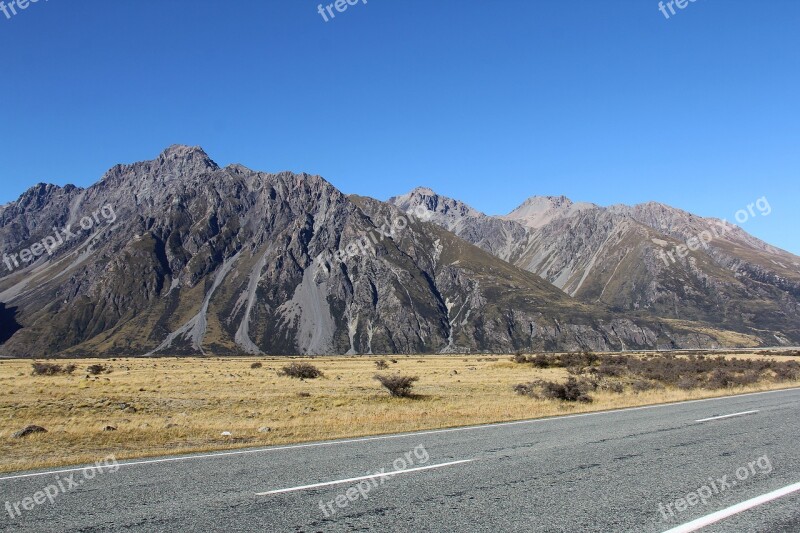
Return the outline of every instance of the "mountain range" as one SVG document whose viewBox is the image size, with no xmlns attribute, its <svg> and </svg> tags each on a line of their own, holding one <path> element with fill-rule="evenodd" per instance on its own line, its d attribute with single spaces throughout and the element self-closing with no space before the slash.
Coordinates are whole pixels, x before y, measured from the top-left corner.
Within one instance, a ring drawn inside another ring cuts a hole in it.
<svg viewBox="0 0 800 533">
<path fill-rule="evenodd" d="M 520 350 L 621 350 L 800 345 L 800 258 L 754 238 L 738 227 L 656 203 L 603 207 L 559 197 L 532 197 L 506 216 L 488 216 L 461 202 L 420 187 L 386 202 L 342 193 L 321 177 L 307 174 L 257 172 L 237 164 L 221 168 L 199 147 L 171 146 L 154 160 L 115 166 L 90 188 L 38 184 L 0 210 L 0 354 L 17 357 L 228 354 L 505 353 Z M 693 239 L 697 247 L 668 255 Z"/>
</svg>

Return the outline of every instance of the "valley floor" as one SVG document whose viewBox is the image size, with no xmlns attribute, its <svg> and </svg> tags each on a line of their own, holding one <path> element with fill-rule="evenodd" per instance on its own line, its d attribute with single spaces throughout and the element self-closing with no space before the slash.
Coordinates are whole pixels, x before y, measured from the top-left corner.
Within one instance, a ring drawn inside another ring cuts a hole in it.
<svg viewBox="0 0 800 533">
<path fill-rule="evenodd" d="M 33 375 L 31 360 L 0 360 L 0 471 L 5 472 L 74 464 L 89 464 L 113 454 L 117 460 L 147 456 L 239 448 L 410 431 L 524 419 L 678 401 L 799 386 L 800 379 L 779 379 L 766 375 L 759 382 L 745 386 L 685 390 L 666 384 L 646 391 L 626 383 L 615 392 L 605 386 L 591 392 L 592 403 L 535 398 L 514 392 L 515 385 L 540 380 L 565 382 L 570 374 L 565 368 L 537 368 L 530 364 L 513 362 L 509 356 L 455 355 L 448 356 L 260 357 L 222 358 L 124 358 L 97 360 L 54 360 L 47 363 L 76 366 L 71 374 Z M 373 376 L 399 374 L 419 377 L 412 398 L 392 398 Z M 281 368 L 292 362 L 312 364 L 324 373 L 321 378 L 302 380 L 280 375 Z M 800 358 L 789 356 L 738 353 L 729 357 L 786 361 Z M 43 426 L 47 431 L 16 439 L 12 434 L 29 425 Z M 378 361 L 384 361 L 388 368 L 378 369 Z"/>
</svg>

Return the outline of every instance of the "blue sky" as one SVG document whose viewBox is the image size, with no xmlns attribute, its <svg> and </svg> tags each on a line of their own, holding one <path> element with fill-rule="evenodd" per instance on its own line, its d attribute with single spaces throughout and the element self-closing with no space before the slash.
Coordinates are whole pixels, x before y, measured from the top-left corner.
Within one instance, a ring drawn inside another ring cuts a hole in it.
<svg viewBox="0 0 800 533">
<path fill-rule="evenodd" d="M 0 203 L 11 201 L 36 182 L 91 184 L 116 163 L 151 159 L 171 143 L 201 145 L 220 165 L 239 162 L 257 170 L 317 172 L 345 192 L 385 199 L 422 184 L 491 214 L 506 213 L 531 195 L 560 195 L 604 205 L 655 200 L 707 216 L 727 217 L 765 195 L 773 213 L 747 221 L 746 231 L 800 255 L 800 1 L 698 0 L 667 20 L 654 0 L 368 0 L 324 23 L 313 0 L 220 1 L 192 0 L 41 0 L 8 19 L 0 13 Z"/>
</svg>

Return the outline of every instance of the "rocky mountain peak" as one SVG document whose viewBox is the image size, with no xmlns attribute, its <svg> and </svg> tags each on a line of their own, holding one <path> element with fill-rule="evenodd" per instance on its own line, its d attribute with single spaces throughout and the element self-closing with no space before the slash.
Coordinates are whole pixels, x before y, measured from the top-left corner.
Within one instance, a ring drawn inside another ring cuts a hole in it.
<svg viewBox="0 0 800 533">
<path fill-rule="evenodd" d="M 430 212 L 449 218 L 453 217 L 460 218 L 466 216 L 472 218 L 485 216 L 470 206 L 462 202 L 439 194 L 427 187 L 417 187 L 408 193 L 389 199 L 387 202 L 395 205 L 401 209 L 406 211 L 421 206 L 425 207 Z"/>
<path fill-rule="evenodd" d="M 532 196 L 510 213 L 498 218 L 515 221 L 529 228 L 537 229 L 555 220 L 582 210 L 593 209 L 599 207 L 594 204 L 583 202 L 576 203 L 565 196 Z"/>
<path fill-rule="evenodd" d="M 49 205 L 71 199 L 75 195 L 84 190 L 71 184 L 63 186 L 53 184 L 39 183 L 26 190 L 16 201 L 0 206 L 0 220 L 9 217 L 13 217 L 21 213 L 28 211 L 36 211 L 44 209 Z"/>
<path fill-rule="evenodd" d="M 220 170 L 219 165 L 211 159 L 200 146 L 172 145 L 160 153 L 155 159 L 115 165 L 104 174 L 99 183 L 90 188 L 103 189 L 112 195 L 127 194 L 139 199 L 163 192 L 166 188 L 179 186 L 200 179 L 203 175 Z"/>
<path fill-rule="evenodd" d="M 221 168 L 206 153 L 200 146 L 189 146 L 176 144 L 169 147 L 160 154 L 156 160 L 157 164 L 163 167 L 167 167 L 173 170 L 178 170 L 191 172 L 208 170 L 213 171 Z"/>
</svg>

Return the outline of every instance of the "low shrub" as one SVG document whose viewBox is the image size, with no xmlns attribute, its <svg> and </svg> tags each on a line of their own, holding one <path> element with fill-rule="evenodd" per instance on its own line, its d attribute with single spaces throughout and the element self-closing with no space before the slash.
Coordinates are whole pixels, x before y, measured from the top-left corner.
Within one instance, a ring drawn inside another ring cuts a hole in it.
<svg viewBox="0 0 800 533">
<path fill-rule="evenodd" d="M 759 382 L 760 374 L 754 371 L 749 371 L 739 374 L 735 374 L 726 370 L 715 370 L 709 377 L 706 387 L 712 389 L 719 389 L 750 385 Z"/>
<path fill-rule="evenodd" d="M 693 376 L 691 377 L 686 377 L 680 378 L 676 384 L 677 387 L 682 390 L 690 390 L 702 387 L 703 383 L 699 380 L 697 376 Z"/>
<path fill-rule="evenodd" d="M 91 375 L 97 375 L 110 372 L 110 371 L 105 365 L 99 364 L 91 364 L 87 369 L 87 373 Z"/>
<path fill-rule="evenodd" d="M 573 402 L 591 403 L 594 400 L 587 394 L 592 385 L 584 380 L 579 380 L 573 377 L 569 377 L 566 382 L 562 384 L 548 381 L 542 382 L 542 395 L 547 398 Z"/>
<path fill-rule="evenodd" d="M 630 382 L 632 390 L 639 392 L 667 386 L 688 390 L 703 388 L 712 390 L 751 385 L 767 378 L 779 382 L 800 380 L 800 364 L 796 361 L 755 360 L 711 355 L 699 351 L 684 357 L 660 353 L 642 356 L 626 355 L 599 355 L 589 352 L 554 355 L 538 354 L 528 356 L 518 353 L 511 359 L 517 363 L 530 365 L 536 368 L 561 368 L 566 370 L 576 382 L 586 376 L 592 376 L 604 384 L 602 388 L 610 390 L 608 383 L 614 381 Z M 557 391 L 551 394 L 561 394 Z"/>
<path fill-rule="evenodd" d="M 632 389 L 637 393 L 655 389 L 658 388 L 657 384 L 650 381 L 641 379 L 637 379 L 631 383 Z"/>
<path fill-rule="evenodd" d="M 561 354 L 558 359 L 558 366 L 563 368 L 576 367 L 590 367 L 600 360 L 599 355 L 586 351 L 582 353 L 571 353 Z"/>
<path fill-rule="evenodd" d="M 800 364 L 794 361 L 790 361 L 776 365 L 772 369 L 775 374 L 775 378 L 779 381 L 792 381 L 800 379 Z"/>
<path fill-rule="evenodd" d="M 597 367 L 592 369 L 593 373 L 600 377 L 620 377 L 626 374 L 627 371 L 625 366 L 618 364 L 610 364 L 604 362 Z"/>
<path fill-rule="evenodd" d="M 380 382 L 382 386 L 388 390 L 391 396 L 396 397 L 410 397 L 413 386 L 413 384 L 420 379 L 414 376 L 390 375 L 375 375 L 374 378 Z"/>
<path fill-rule="evenodd" d="M 534 397 L 538 397 L 535 392 L 537 386 L 537 382 L 531 382 L 529 383 L 523 383 L 515 385 L 513 389 L 517 394 L 529 396 Z"/>
<path fill-rule="evenodd" d="M 255 362 L 250 365 L 251 370 L 252 369 L 259 369 L 263 367 L 263 364 L 260 362 Z"/>
<path fill-rule="evenodd" d="M 62 367 L 61 365 L 48 363 L 40 363 L 32 363 L 32 375 L 49 376 L 64 374 L 70 374 L 74 372 L 77 366 L 70 364 Z"/>
<path fill-rule="evenodd" d="M 511 358 L 512 361 L 516 363 L 520 363 L 520 364 L 529 362 L 528 357 L 520 352 L 516 352 Z M 468 361 L 466 358 L 464 361 Z"/>
<path fill-rule="evenodd" d="M 378 370 L 383 370 L 389 368 L 387 361 L 382 359 L 375 362 L 375 364 Z"/>
<path fill-rule="evenodd" d="M 300 379 L 315 379 L 323 375 L 321 371 L 311 364 L 305 363 L 292 363 L 283 367 L 279 374 L 285 376 Z"/>
</svg>

